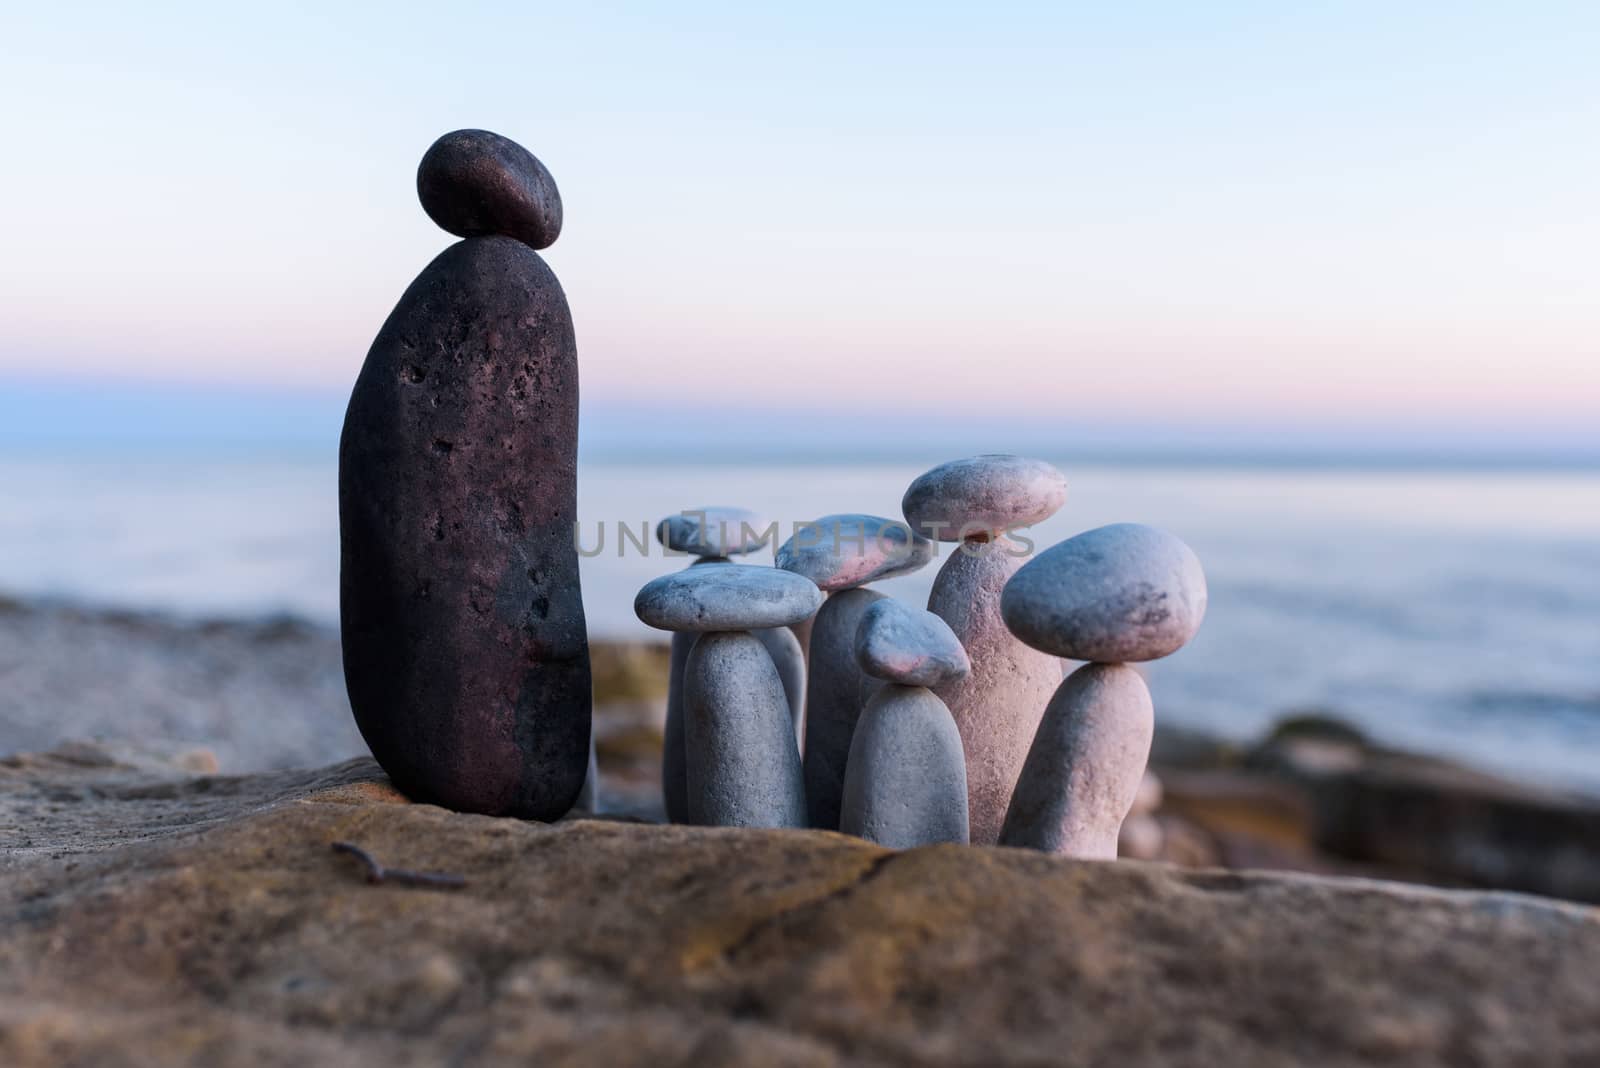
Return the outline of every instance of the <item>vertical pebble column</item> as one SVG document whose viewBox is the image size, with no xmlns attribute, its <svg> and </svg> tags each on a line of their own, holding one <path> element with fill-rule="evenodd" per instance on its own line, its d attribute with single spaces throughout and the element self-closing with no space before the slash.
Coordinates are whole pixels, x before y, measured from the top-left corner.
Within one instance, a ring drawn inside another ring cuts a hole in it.
<svg viewBox="0 0 1600 1068">
<path fill-rule="evenodd" d="M 1064 669 L 1059 659 L 1017 641 L 1000 618 L 1001 591 L 1026 561 L 1030 546 L 1005 534 L 1047 519 L 1062 507 L 1068 493 L 1064 476 L 1050 464 L 1009 455 L 983 455 L 939 465 L 912 482 L 901 504 L 906 519 L 918 533 L 957 545 L 936 577 L 927 607 L 947 622 L 968 652 L 973 670 L 934 688 L 951 712 L 960 731 L 966 756 L 972 843 L 995 844 L 1016 781 L 1046 703 L 1061 682 Z"/>
<path fill-rule="evenodd" d="M 770 523 L 750 510 L 709 505 L 664 518 L 656 525 L 656 539 L 670 552 L 697 557 L 689 566 L 728 564 L 732 556 L 749 554 L 769 543 Z M 667 702 L 663 741 L 662 768 L 663 804 L 669 823 L 688 822 L 684 758 L 683 703 L 684 669 L 698 633 L 676 632 L 671 640 Z M 754 632 L 773 659 L 783 685 L 793 719 L 798 722 L 803 713 L 805 677 L 804 662 L 793 633 L 787 628 L 770 628 Z"/>
<path fill-rule="evenodd" d="M 863 672 L 855 656 L 856 633 L 865 612 L 884 595 L 863 587 L 870 582 L 913 572 L 931 560 L 932 544 L 895 520 L 860 514 L 829 515 L 803 526 L 776 552 L 777 567 L 804 576 L 829 595 L 812 622 L 806 701 L 804 768 L 811 827 L 838 831 L 845 768 L 857 719 L 870 696 L 882 683 Z"/>
<path fill-rule="evenodd" d="M 767 650 L 751 630 L 789 626 L 815 612 L 823 597 L 815 585 L 787 572 L 761 566 L 692 566 L 648 583 L 637 596 L 634 609 L 641 620 L 659 629 L 699 634 L 683 668 L 682 688 L 686 823 L 723 826 L 798 827 L 806 824 L 804 782 L 792 719 L 780 677 Z"/>
<path fill-rule="evenodd" d="M 930 688 L 970 671 L 967 654 L 946 623 L 933 613 L 910 608 L 891 598 L 882 598 L 866 611 L 857 632 L 856 655 L 863 672 L 884 682 L 867 703 L 856 724 L 844 776 L 840 830 L 894 849 L 941 843 L 968 843 L 969 833 L 966 769 L 960 736 L 949 710 Z"/>
<path fill-rule="evenodd" d="M 1137 524 L 1118 524 L 1091 530 L 1052 547 L 1020 570 L 1003 592 L 1002 609 L 1005 622 L 1021 641 L 1054 655 L 1088 661 L 1063 682 L 1046 709 L 1016 786 L 1001 832 L 1000 843 L 1087 859 L 1115 859 L 1121 826 L 1137 799 L 1147 762 L 1153 729 L 1153 704 L 1143 677 L 1128 664 L 1167 656 L 1186 645 L 1200 626 L 1207 604 L 1206 582 L 1199 561 L 1185 543 L 1163 531 Z"/>
</svg>

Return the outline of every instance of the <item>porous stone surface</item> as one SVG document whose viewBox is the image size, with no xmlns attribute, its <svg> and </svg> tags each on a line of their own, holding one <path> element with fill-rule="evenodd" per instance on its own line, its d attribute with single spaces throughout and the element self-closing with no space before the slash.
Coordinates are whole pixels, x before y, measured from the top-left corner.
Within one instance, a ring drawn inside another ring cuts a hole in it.
<svg viewBox="0 0 1600 1068">
<path fill-rule="evenodd" d="M 1069 675 L 1047 707 L 1013 793 L 999 843 L 1087 859 L 1116 859 L 1119 832 L 1140 791 L 1153 733 L 1153 707 L 1148 688 L 1136 670 L 1124 664 L 1086 664 Z"/>
<path fill-rule="evenodd" d="M 909 606 L 889 596 L 871 606 L 863 615 L 856 636 L 857 661 L 864 672 L 876 678 L 909 686 L 930 687 L 967 674 L 972 669 L 967 653 L 947 623 L 936 614 Z"/>
<path fill-rule="evenodd" d="M 1596 1064 L 1600 1054 L 1600 911 L 1513 894 L 1439 891 L 1366 880 L 1189 870 L 1144 863 L 1088 864 L 1027 851 L 943 846 L 894 852 L 839 834 L 659 826 L 586 819 L 548 825 L 459 814 L 403 801 L 369 759 L 324 769 L 230 777 L 130 766 L 93 747 L 0 761 L 0 1059 L 9 1068 L 73 1065 L 338 1065 L 342 1068 L 555 1064 L 658 1067 L 665 1064 L 1236 1066 L 1240 1068 Z M 389 865 L 460 874 L 467 885 L 452 893 L 365 882 L 355 862 L 328 849 L 331 841 L 354 841 Z"/>
<path fill-rule="evenodd" d="M 466 129 L 444 134 L 427 150 L 418 167 L 417 191 L 424 210 L 437 225 L 455 235 L 465 237 L 497 235 L 515 239 L 537 250 L 553 245 L 561 230 L 564 214 L 558 188 L 546 167 L 520 144 L 490 131 Z"/>
<path fill-rule="evenodd" d="M 970 832 L 973 844 L 996 843 L 1012 791 L 1046 706 L 1063 678 L 1063 665 L 1058 658 L 1038 651 L 1015 639 L 1000 617 L 1002 589 L 1025 561 L 1025 545 L 1013 539 L 1002 537 L 986 544 L 964 543 L 944 563 L 930 591 L 928 608 L 947 622 L 967 651 L 973 670 L 933 688 L 951 711 L 961 735 L 967 764 Z"/>
<path fill-rule="evenodd" d="M 635 612 L 645 624 L 664 630 L 701 632 L 745 630 L 786 626 L 808 618 L 820 607 L 824 597 L 814 584 L 788 571 L 767 566 L 695 566 L 655 579 L 643 586 L 635 601 Z"/>
<path fill-rule="evenodd" d="M 748 554 L 764 547 L 776 548 L 776 528 L 771 521 L 750 510 L 730 507 L 704 506 L 663 518 L 656 527 L 656 539 L 669 550 L 705 557 L 720 557 Z"/>
<path fill-rule="evenodd" d="M 776 567 L 807 577 L 821 589 L 831 592 L 855 587 L 920 570 L 932 557 L 933 543 L 896 520 L 861 514 L 829 515 L 803 525 L 776 550 Z"/>
<path fill-rule="evenodd" d="M 1006 454 L 986 454 L 941 464 L 915 479 L 902 499 L 903 514 L 914 532 L 938 541 L 957 542 L 976 535 L 992 539 L 996 534 L 1029 526 L 1051 517 L 1065 504 L 1068 482 L 1059 470 L 1047 462 Z"/>
<path fill-rule="evenodd" d="M 706 826 L 805 827 L 806 807 L 801 764 L 788 702 L 775 666 L 762 643 L 749 633 L 703 633 L 691 649 L 684 671 L 684 739 L 688 822 Z"/>
<path fill-rule="evenodd" d="M 1188 642 L 1199 628 L 1206 609 L 1207 588 L 1200 562 L 1187 545 L 1169 533 L 1141 524 L 1123 523 L 1092 529 L 1045 550 L 1022 568 L 1006 588 L 1001 607 L 1005 622 L 1016 636 L 1037 649 L 1075 660 L 1106 662 L 1148 661 L 1172 654 Z"/>
<path fill-rule="evenodd" d="M 869 700 L 858 721 L 850 749 L 843 790 L 840 830 L 897 850 L 940 843 L 967 843 L 969 838 L 966 773 L 959 733 L 947 707 L 926 687 L 892 684 L 881 687 Z"/>
<path fill-rule="evenodd" d="M 857 634 L 863 614 L 886 595 L 872 589 L 858 588 L 833 593 L 814 617 L 811 637 L 804 747 L 804 774 L 810 826 L 828 830 L 839 829 L 844 775 L 857 720 L 871 694 L 883 684 L 862 671 L 855 652 Z"/>
<path fill-rule="evenodd" d="M 569 810 L 585 776 L 590 725 L 590 667 L 574 537 L 578 370 L 571 317 L 558 281 L 535 251 L 511 237 L 481 237 L 460 242 L 443 251 L 408 288 L 374 340 L 350 398 L 340 448 L 341 624 L 346 685 L 361 734 L 393 779 L 412 796 L 462 810 L 553 820 Z"/>
<path fill-rule="evenodd" d="M 666 712 L 663 731 L 662 758 L 662 789 L 665 812 L 672 823 L 688 822 L 687 789 L 683 719 L 683 668 L 699 635 L 691 632 L 677 632 L 672 637 Z M 797 737 L 803 724 L 807 670 L 803 651 L 793 632 L 787 626 L 751 631 L 772 658 L 782 684 Z"/>
</svg>

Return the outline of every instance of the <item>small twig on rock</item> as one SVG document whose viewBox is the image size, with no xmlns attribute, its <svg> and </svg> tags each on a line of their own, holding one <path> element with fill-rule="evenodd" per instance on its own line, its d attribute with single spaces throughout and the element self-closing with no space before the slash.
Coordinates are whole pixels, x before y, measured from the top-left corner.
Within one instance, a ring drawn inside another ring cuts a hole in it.
<svg viewBox="0 0 1600 1068">
<path fill-rule="evenodd" d="M 356 857 L 366 867 L 366 881 L 371 884 L 392 883 L 442 889 L 457 889 L 466 886 L 465 877 L 449 873 L 419 872 L 402 869 L 386 868 L 371 854 L 364 849 L 352 843 L 341 841 L 332 842 L 332 851 Z"/>
</svg>

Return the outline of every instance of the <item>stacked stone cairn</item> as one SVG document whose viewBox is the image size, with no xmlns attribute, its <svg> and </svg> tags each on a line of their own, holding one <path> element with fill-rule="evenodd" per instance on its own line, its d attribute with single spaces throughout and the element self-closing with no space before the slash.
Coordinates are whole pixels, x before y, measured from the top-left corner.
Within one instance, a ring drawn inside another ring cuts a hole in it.
<svg viewBox="0 0 1600 1068">
<path fill-rule="evenodd" d="M 1023 565 L 1033 543 L 1014 534 L 1053 515 L 1066 500 L 1066 479 L 1050 464 L 1004 454 L 943 463 L 912 482 L 901 503 L 906 523 L 866 514 L 834 514 L 801 526 L 775 553 L 775 567 L 735 565 L 730 558 L 762 547 L 774 529 L 744 509 L 706 507 L 662 520 L 656 535 L 669 551 L 698 557 L 690 567 L 647 583 L 634 602 L 640 620 L 673 633 L 663 777 L 670 819 L 704 825 L 841 829 L 896 848 L 951 841 L 1016 845 L 1087 858 L 1115 858 L 1123 832 L 1131 853 L 1159 850 L 1159 825 L 1122 826 L 1145 784 L 1142 819 L 1159 800 L 1159 783 L 1144 778 L 1154 719 L 1149 689 L 1131 664 L 1170 655 L 1193 637 L 1206 609 L 1206 584 L 1196 557 L 1178 538 L 1135 523 L 1098 528 L 1065 541 Z M 440 137 L 420 161 L 416 190 L 429 217 L 462 240 L 442 252 L 408 288 L 373 342 L 351 395 L 340 442 L 341 631 L 347 688 L 357 722 L 377 761 L 408 795 L 459 810 L 546 820 L 593 805 L 596 781 L 589 660 L 576 545 L 577 358 L 571 316 L 559 283 L 537 253 L 560 235 L 564 211 L 550 172 L 520 145 L 485 130 L 462 130 Z M 891 600 L 868 584 L 913 572 L 931 560 L 936 540 L 960 545 L 938 573 L 925 612 Z M 1062 680 L 1062 657 L 1089 662 Z"/>
<path fill-rule="evenodd" d="M 515 142 L 483 130 L 463 130 L 441 136 L 418 165 L 417 190 L 424 210 L 442 228 L 463 238 L 440 253 L 406 289 L 372 344 L 350 398 L 340 444 L 341 631 L 346 685 L 356 721 L 373 754 L 398 787 L 414 798 L 465 811 L 553 821 L 572 808 L 585 781 L 591 742 L 591 676 L 575 542 L 578 369 L 572 317 L 558 280 L 536 252 L 557 240 L 564 215 L 555 183 L 542 163 Z"/>
<path fill-rule="evenodd" d="M 949 709 L 930 688 L 967 674 L 972 666 L 956 635 L 940 617 L 886 597 L 874 602 L 863 615 L 856 636 L 856 656 L 863 672 L 884 682 L 868 701 L 856 724 L 845 770 L 840 830 L 894 848 L 969 841 L 967 778 L 961 738 Z"/>
<path fill-rule="evenodd" d="M 656 527 L 656 537 L 667 551 L 697 557 L 689 566 L 730 565 L 731 557 L 749 554 L 768 544 L 775 528 L 757 513 L 741 508 L 706 506 L 663 518 Z M 662 776 L 666 815 L 672 823 L 688 822 L 683 719 L 684 669 L 698 633 L 680 630 L 672 635 L 669 682 L 663 749 Z M 794 632 L 788 626 L 759 629 L 753 632 L 772 658 L 782 682 L 795 731 L 802 729 L 806 673 L 804 653 Z"/>
<path fill-rule="evenodd" d="M 1146 771 L 1154 709 L 1144 678 L 1130 665 L 1172 654 L 1191 639 L 1205 616 L 1205 577 L 1193 552 L 1174 536 L 1144 525 L 1118 524 L 1082 533 L 1024 562 L 1033 544 L 1020 531 L 1054 513 L 1065 500 L 1065 479 L 1047 463 L 997 454 L 943 464 L 914 481 L 903 502 L 907 524 L 864 514 L 831 515 L 802 526 L 776 552 L 776 567 L 708 566 L 748 543 L 707 534 L 707 522 L 740 513 L 708 509 L 664 522 L 658 536 L 670 549 L 700 552 L 705 559 L 645 586 L 635 605 L 641 619 L 687 640 L 672 684 L 668 768 L 681 768 L 685 822 L 810 827 L 844 831 L 893 848 L 979 841 L 979 808 L 996 842 L 1087 859 L 1160 854 L 1160 781 Z M 795 651 L 773 652 L 757 633 L 812 622 L 803 746 L 797 746 L 779 665 Z M 912 572 L 929 561 L 934 545 L 911 525 L 961 546 L 941 570 L 925 612 L 888 597 L 867 584 Z M 1067 660 L 1088 661 L 1063 680 Z"/>
<path fill-rule="evenodd" d="M 1012 792 L 1046 704 L 1063 679 L 1061 660 L 1018 641 L 1004 625 L 1000 611 L 1002 590 L 1027 560 L 1033 543 L 1009 535 L 1055 515 L 1067 499 L 1066 477 L 1049 463 L 1012 455 L 982 455 L 938 465 L 913 481 L 902 499 L 902 510 L 913 531 L 957 546 L 936 576 L 927 608 L 947 622 L 971 658 L 972 670 L 933 687 L 953 715 L 965 750 L 972 843 L 996 844 Z"/>
<path fill-rule="evenodd" d="M 1000 844 L 1027 847 L 1085 859 L 1115 859 L 1123 822 L 1135 805 L 1143 781 L 1153 732 L 1153 704 L 1142 675 L 1129 664 L 1162 658 L 1182 648 L 1195 634 L 1204 616 L 1208 591 L 1200 563 L 1188 546 L 1174 536 L 1146 525 L 1123 523 L 1087 531 L 1050 548 L 1025 565 L 1006 586 L 1000 603 L 1004 621 L 1018 639 L 1050 655 L 1089 662 L 1066 677 L 1048 704 L 1020 774 L 1000 833 Z"/>
<path fill-rule="evenodd" d="M 788 699 L 772 657 L 753 631 L 791 626 L 811 616 L 823 602 L 821 590 L 801 577 L 775 568 L 729 565 L 689 567 L 646 584 L 635 599 L 635 612 L 643 622 L 658 629 L 697 634 L 682 671 L 682 709 L 686 822 L 700 825 L 781 828 L 807 825 L 805 784 Z"/>
<path fill-rule="evenodd" d="M 839 830 L 846 766 L 859 715 L 881 682 L 863 670 L 856 656 L 857 633 L 867 610 L 886 595 L 866 587 L 868 583 L 914 572 L 931 560 L 933 544 L 896 520 L 864 514 L 837 514 L 803 524 L 776 552 L 776 567 L 810 581 L 828 596 L 812 623 L 806 699 L 804 769 L 810 827 Z"/>
</svg>

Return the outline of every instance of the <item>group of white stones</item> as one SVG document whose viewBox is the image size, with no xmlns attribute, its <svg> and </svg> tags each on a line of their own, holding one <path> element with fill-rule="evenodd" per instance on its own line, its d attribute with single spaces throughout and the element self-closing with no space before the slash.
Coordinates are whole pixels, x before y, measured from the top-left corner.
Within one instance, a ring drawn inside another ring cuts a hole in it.
<svg viewBox="0 0 1600 1068">
<path fill-rule="evenodd" d="M 668 548 L 700 557 L 690 567 L 647 583 L 635 601 L 643 622 L 674 633 L 663 768 L 667 818 L 700 825 L 838 829 L 896 849 L 945 842 L 1023 846 L 1083 858 L 1114 859 L 1122 823 L 1136 803 L 1152 738 L 1153 704 L 1143 678 L 1130 664 L 1171 655 L 1195 634 L 1206 608 L 1206 582 L 1195 554 L 1174 536 L 1144 525 L 1116 524 L 1084 532 L 1028 559 L 1031 543 L 1010 536 L 1052 516 L 1066 502 L 1066 479 L 1048 463 L 1007 455 L 985 455 L 944 464 L 915 479 L 901 502 L 905 522 L 861 514 L 832 515 L 804 524 L 776 550 L 775 567 L 734 566 L 730 559 L 770 544 L 773 528 L 748 510 L 701 508 L 662 521 L 656 535 Z M 934 557 L 935 541 L 958 543 L 937 576 L 924 612 L 868 585 L 917 570 Z M 1067 660 L 1086 662 L 1064 677 Z"/>
</svg>

